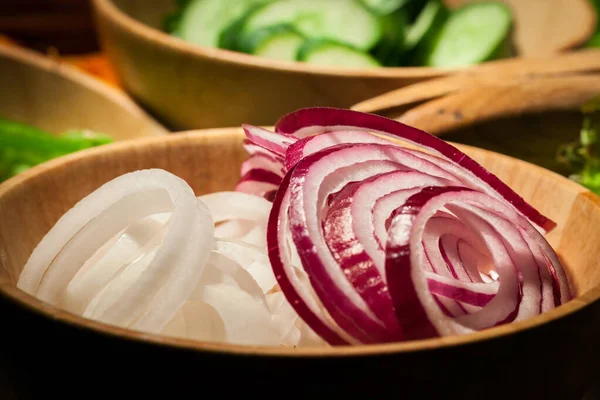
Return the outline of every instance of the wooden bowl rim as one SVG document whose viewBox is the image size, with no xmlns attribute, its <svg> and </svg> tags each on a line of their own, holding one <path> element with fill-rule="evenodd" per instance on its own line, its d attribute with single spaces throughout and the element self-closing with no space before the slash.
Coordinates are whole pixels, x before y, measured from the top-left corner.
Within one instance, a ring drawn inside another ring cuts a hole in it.
<svg viewBox="0 0 600 400">
<path fill-rule="evenodd" d="M 418 352 L 468 345 L 496 339 L 539 327 L 546 323 L 550 323 L 579 311 L 594 302 L 600 300 L 600 284 L 565 304 L 538 316 L 518 322 L 512 323 L 469 334 L 386 344 L 316 348 L 289 348 L 269 346 L 251 346 L 204 342 L 139 332 L 87 319 L 47 304 L 9 284 L 0 285 L 0 295 L 41 316 L 55 320 L 75 327 L 126 340 L 161 346 L 175 347 L 185 350 L 219 353 L 230 355 L 292 357 L 325 357 L 371 356 Z M 67 164 L 97 157 L 104 157 L 111 153 L 122 153 L 136 148 L 149 147 L 162 143 L 166 140 L 176 142 L 190 142 L 201 137 L 208 140 L 226 136 L 243 138 L 242 129 L 229 127 L 201 130 L 181 131 L 166 137 L 145 137 L 130 141 L 117 142 L 100 147 L 88 149 L 46 162 L 30 169 L 0 184 L 0 198 L 35 179 Z M 600 198 L 588 190 L 582 190 L 580 185 L 551 171 L 530 163 L 505 155 L 470 146 L 452 143 L 457 147 L 469 154 L 478 153 L 482 154 L 491 153 L 496 157 L 542 174 L 552 176 L 557 179 L 594 203 L 595 207 L 600 208 Z"/>
<path fill-rule="evenodd" d="M 156 29 L 143 23 L 121 11 L 112 0 L 92 0 L 96 10 L 118 25 L 123 30 L 130 34 L 161 45 L 173 50 L 189 55 L 202 57 L 220 63 L 240 65 L 253 69 L 267 69 L 298 74 L 309 74 L 323 76 L 350 77 L 385 78 L 426 78 L 440 76 L 464 71 L 476 68 L 476 66 L 469 66 L 458 68 L 444 67 L 392 67 L 370 68 L 343 68 L 319 66 L 303 63 L 274 60 L 234 51 L 209 47 L 191 43 Z"/>
<path fill-rule="evenodd" d="M 144 121 L 153 128 L 151 136 L 165 136 L 169 134 L 169 130 L 163 126 L 145 111 L 141 108 L 128 96 L 118 89 L 107 84 L 96 78 L 89 75 L 66 63 L 61 61 L 25 48 L 13 46 L 4 46 L 0 45 L 0 62 L 3 60 L 10 60 L 20 64 L 29 66 L 43 73 L 62 77 L 85 89 L 92 91 L 106 98 L 131 114 Z"/>
</svg>

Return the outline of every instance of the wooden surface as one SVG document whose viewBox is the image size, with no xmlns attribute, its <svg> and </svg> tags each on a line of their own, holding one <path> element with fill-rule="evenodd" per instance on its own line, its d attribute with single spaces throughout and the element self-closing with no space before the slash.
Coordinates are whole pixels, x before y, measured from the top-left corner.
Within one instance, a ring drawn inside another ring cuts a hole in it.
<svg viewBox="0 0 600 400">
<path fill-rule="evenodd" d="M 364 112 L 374 112 L 397 113 L 418 104 L 447 95 L 481 86 L 492 87 L 512 85 L 516 83 L 526 84 L 534 79 L 547 78 L 564 75 L 600 73 L 600 49 L 583 49 L 577 51 L 551 56 L 532 57 L 495 61 L 479 66 L 476 70 L 430 80 L 394 90 L 373 98 L 367 99 L 352 106 L 353 109 Z"/>
<path fill-rule="evenodd" d="M 552 54 L 561 51 L 578 47 L 584 43 L 594 33 L 597 22 L 596 13 L 589 0 L 500 0 L 509 6 L 513 12 L 514 18 L 514 40 L 516 49 L 521 56 L 531 56 Z M 468 3 L 479 2 L 487 0 L 444 0 L 445 4 L 454 8 Z"/>
<path fill-rule="evenodd" d="M 121 91 L 109 86 L 94 78 L 64 63 L 55 61 L 36 52 L 16 47 L 0 46 L 0 117 L 19 121 L 56 133 L 71 129 L 88 129 L 108 134 L 119 140 L 148 136 L 163 135 L 168 132 Z"/>
<path fill-rule="evenodd" d="M 112 360 L 111 374 L 139 371 L 154 383 L 138 389 L 147 391 L 164 386 L 177 388 L 188 394 L 199 386 L 191 371 L 209 382 L 223 376 L 235 376 L 237 385 L 227 389 L 226 393 L 273 390 L 273 384 L 293 381 L 302 376 L 302 386 L 293 392 L 312 396 L 363 394 L 379 395 L 393 379 L 395 389 L 405 394 L 451 394 L 463 399 L 495 398 L 580 400 L 589 381 L 600 346 L 600 274 L 597 264 L 600 241 L 590 239 L 600 235 L 600 199 L 575 183 L 539 167 L 483 150 L 465 147 L 465 151 L 505 181 L 541 211 L 556 221 L 558 226 L 548 237 L 570 274 L 578 296 L 575 300 L 538 317 L 469 335 L 385 345 L 315 349 L 293 349 L 232 346 L 142 334 L 83 319 L 40 302 L 16 289 L 15 285 L 21 269 L 34 247 L 59 217 L 84 196 L 114 177 L 133 170 L 152 167 L 166 169 L 186 180 L 198 194 L 220 190 L 232 190 L 239 176 L 239 165 L 246 156 L 241 146 L 243 135 L 239 129 L 222 129 L 209 131 L 174 134 L 166 138 L 145 138 L 81 152 L 40 165 L 0 185 L 0 294 L 6 301 L 0 303 L 4 324 L 12 328 L 2 331 L 12 345 L 5 350 L 16 366 L 15 378 L 24 388 L 30 382 L 48 381 L 63 376 L 92 376 L 103 362 Z M 67 366 L 57 371 L 26 362 L 27 357 L 60 358 Z M 222 385 L 206 385 L 201 393 L 224 394 Z M 113 390 L 117 380 L 101 385 L 103 390 Z M 126 389 L 139 388 L 129 380 Z"/>
</svg>

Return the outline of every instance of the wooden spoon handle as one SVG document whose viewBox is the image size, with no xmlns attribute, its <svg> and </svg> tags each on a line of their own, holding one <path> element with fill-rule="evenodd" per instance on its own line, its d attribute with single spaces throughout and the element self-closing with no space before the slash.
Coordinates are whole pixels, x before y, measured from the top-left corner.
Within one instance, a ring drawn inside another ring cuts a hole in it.
<svg viewBox="0 0 600 400">
<path fill-rule="evenodd" d="M 419 103 L 454 92 L 483 85 L 502 84 L 517 80 L 525 80 L 554 75 L 600 71 L 600 49 L 585 49 L 575 52 L 562 54 L 558 56 L 548 57 L 525 58 L 501 60 L 480 65 L 461 73 L 418 83 L 394 90 L 356 104 L 351 109 L 364 112 L 378 112 Z"/>
<path fill-rule="evenodd" d="M 581 104 L 600 93 L 600 74 L 591 74 L 587 75 L 549 77 L 522 82 L 514 81 L 509 84 L 480 86 L 433 100 L 416 107 L 401 115 L 398 119 L 403 122 L 419 128 L 436 135 L 469 125 L 475 121 L 480 122 L 500 117 L 514 116 L 525 113 L 553 110 L 571 110 L 579 108 Z"/>
</svg>

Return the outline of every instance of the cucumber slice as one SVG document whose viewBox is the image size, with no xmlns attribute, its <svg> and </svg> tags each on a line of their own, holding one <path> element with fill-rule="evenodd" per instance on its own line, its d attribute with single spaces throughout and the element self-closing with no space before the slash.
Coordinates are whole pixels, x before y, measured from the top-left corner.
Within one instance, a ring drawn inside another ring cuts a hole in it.
<svg viewBox="0 0 600 400">
<path fill-rule="evenodd" d="M 429 0 L 424 8 L 418 16 L 415 22 L 407 29 L 405 40 L 405 50 L 411 50 L 418 46 L 421 41 L 431 37 L 443 24 L 447 17 L 447 10 L 443 5 L 440 0 Z"/>
<path fill-rule="evenodd" d="M 363 50 L 370 50 L 381 37 L 381 29 L 378 18 L 371 14 L 359 4 L 357 0 L 280 0 L 266 5 L 251 15 L 246 22 L 243 32 L 244 37 L 257 30 L 269 26 L 283 24 L 293 25 L 298 31 L 306 37 L 327 39 L 342 43 L 346 43 L 351 46 Z"/>
<path fill-rule="evenodd" d="M 182 11 L 179 21 L 172 34 L 192 43 L 210 47 L 219 47 L 219 37 L 222 31 L 234 23 L 248 12 L 252 8 L 258 5 L 264 4 L 273 0 L 191 0 Z"/>
<path fill-rule="evenodd" d="M 280 25 L 272 26 L 257 30 L 240 43 L 240 47 L 242 51 L 262 57 L 273 59 L 289 61 L 295 61 L 299 50 L 306 39 L 289 25 Z"/>
<path fill-rule="evenodd" d="M 359 0 L 364 7 L 374 14 L 383 16 L 388 15 L 396 11 L 402 7 L 411 0 Z"/>
<path fill-rule="evenodd" d="M 477 64 L 497 57 L 501 48 L 506 47 L 505 42 L 509 39 L 512 27 L 512 17 L 510 9 L 506 5 L 496 2 L 482 2 L 469 4 L 450 14 L 448 19 L 434 39 L 428 52 L 425 56 L 424 64 L 428 66 L 441 67 L 456 67 Z"/>
<path fill-rule="evenodd" d="M 307 40 L 299 50 L 297 60 L 317 65 L 349 68 L 365 68 L 380 67 L 381 65 L 378 61 L 368 54 L 344 44 L 338 43 L 328 40 Z"/>
<path fill-rule="evenodd" d="M 242 32 L 246 22 L 254 12 L 258 10 L 266 4 L 266 1 L 251 5 L 246 10 L 242 15 L 242 16 L 236 19 L 227 26 L 219 35 L 218 46 L 221 48 L 236 51 L 242 51 L 242 43 L 244 39 Z M 275 0 L 268 0 L 273 1 Z"/>
<path fill-rule="evenodd" d="M 381 17 L 381 21 L 383 32 L 382 38 L 375 48 L 370 52 L 374 57 L 379 60 L 382 65 L 387 66 L 399 66 L 404 64 L 405 52 L 405 35 L 409 22 L 409 18 L 407 13 L 404 9 L 400 9 L 391 14 Z"/>
<path fill-rule="evenodd" d="M 178 30 L 182 15 L 184 10 L 187 6 L 190 0 L 176 0 L 176 6 L 174 10 L 164 16 L 162 20 L 162 27 L 164 31 L 168 33 L 172 33 Z"/>
</svg>

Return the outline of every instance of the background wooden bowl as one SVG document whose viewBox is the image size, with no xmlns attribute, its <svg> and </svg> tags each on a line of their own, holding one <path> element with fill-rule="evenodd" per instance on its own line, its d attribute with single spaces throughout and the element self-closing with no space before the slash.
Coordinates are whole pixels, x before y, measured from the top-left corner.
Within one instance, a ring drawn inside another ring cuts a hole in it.
<svg viewBox="0 0 600 400">
<path fill-rule="evenodd" d="M 600 346 L 600 270 L 597 266 L 597 256 L 600 248 L 600 199 L 580 186 L 540 167 L 480 149 L 463 147 L 465 151 L 510 185 L 541 211 L 555 220 L 559 226 L 548 237 L 571 274 L 579 298 L 539 317 L 469 335 L 395 344 L 321 349 L 286 349 L 219 345 L 148 335 L 86 320 L 38 301 L 15 287 L 20 271 L 35 246 L 61 215 L 83 197 L 107 181 L 126 172 L 150 167 L 166 169 L 186 180 L 198 194 L 233 188 L 239 176 L 239 165 L 246 157 L 241 145 L 243 135 L 240 129 L 225 129 L 173 134 L 166 138 L 147 138 L 79 152 L 33 168 L 0 186 L 0 287 L 3 342 L 11 345 L 0 347 L 15 390 L 27 394 L 41 392 L 46 396 L 78 393 L 77 381 L 93 387 L 94 392 L 122 393 L 131 391 L 137 397 L 167 389 L 175 398 L 195 395 L 239 395 L 308 396 L 322 398 L 333 395 L 381 397 L 391 390 L 409 398 L 443 395 L 464 399 L 543 399 L 580 400 L 595 370 Z"/>
<path fill-rule="evenodd" d="M 155 0 L 151 2 L 140 0 L 93 0 L 101 41 L 126 89 L 164 121 L 176 129 L 208 128 L 239 125 L 243 123 L 270 125 L 281 115 L 306 106 L 323 106 L 346 107 L 384 92 L 419 81 L 453 73 L 457 70 L 417 67 L 362 69 L 347 70 L 271 60 L 240 53 L 194 45 L 162 32 L 162 21 L 167 12 L 174 8 L 176 0 Z M 543 0 L 524 8 L 528 29 L 517 28 L 521 43 L 517 46 L 528 56 L 540 56 L 534 50 L 543 48 L 542 55 L 569 49 L 582 43 L 593 31 L 597 19 L 588 0 L 555 0 L 551 7 Z M 527 19 L 537 7 L 554 10 L 543 19 Z M 547 23 L 552 31 L 556 25 L 555 19 L 559 19 L 563 28 L 558 35 L 549 35 Z M 546 46 L 530 45 L 541 36 Z M 560 12 L 565 6 L 569 11 Z"/>
<path fill-rule="evenodd" d="M 119 140 L 148 136 L 164 135 L 169 132 L 151 117 L 122 92 L 70 66 L 53 60 L 32 51 L 16 47 L 0 46 L 0 117 L 26 123 L 48 131 L 57 133 L 72 129 L 87 129 L 108 134 Z"/>
<path fill-rule="evenodd" d="M 281 115 L 301 107 L 322 105 L 347 107 L 359 101 L 407 84 L 448 73 L 442 69 L 422 68 L 394 68 L 342 70 L 265 59 L 241 53 L 198 46 L 161 32 L 161 22 L 166 13 L 174 7 L 176 0 L 153 0 L 151 8 L 148 2 L 132 0 L 94 0 L 101 42 L 126 89 L 158 116 L 177 129 L 209 128 L 227 126 L 238 126 L 242 123 L 270 125 Z"/>
</svg>

